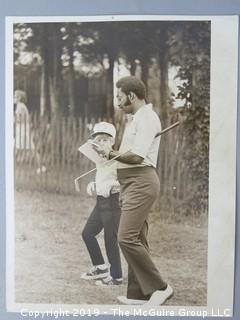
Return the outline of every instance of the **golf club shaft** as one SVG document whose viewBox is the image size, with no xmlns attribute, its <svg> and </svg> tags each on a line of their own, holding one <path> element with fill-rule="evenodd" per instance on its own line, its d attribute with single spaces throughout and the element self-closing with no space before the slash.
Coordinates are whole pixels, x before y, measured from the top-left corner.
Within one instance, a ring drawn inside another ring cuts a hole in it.
<svg viewBox="0 0 240 320">
<path fill-rule="evenodd" d="M 76 181 L 95 171 L 96 171 L 97 168 L 96 167 L 87 172 L 81 175 L 74 180 Z M 130 151 L 127 151 L 123 153 L 116 156 L 107 162 L 109 164 L 111 162 L 112 162 L 122 155 Z"/>
<path fill-rule="evenodd" d="M 160 132 L 156 134 L 155 138 L 158 137 L 164 133 L 168 132 L 169 131 L 179 125 L 180 123 L 178 120 L 177 122 L 168 127 L 164 129 Z"/>
</svg>

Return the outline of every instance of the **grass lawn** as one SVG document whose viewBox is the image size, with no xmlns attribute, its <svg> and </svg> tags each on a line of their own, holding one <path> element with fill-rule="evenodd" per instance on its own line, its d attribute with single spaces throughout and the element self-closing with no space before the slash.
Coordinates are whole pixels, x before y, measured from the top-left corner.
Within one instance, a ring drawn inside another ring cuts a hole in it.
<svg viewBox="0 0 240 320">
<path fill-rule="evenodd" d="M 94 204 L 94 200 L 84 195 L 79 197 L 37 192 L 15 191 L 15 295 L 17 303 L 68 304 L 117 304 L 116 295 L 125 295 L 127 282 L 127 264 L 122 256 L 123 268 L 125 277 L 123 285 L 116 288 L 105 288 L 97 287 L 93 282 L 80 279 L 80 275 L 90 267 L 90 260 L 81 237 L 81 231 Z M 207 292 L 207 224 L 189 223 L 179 223 L 162 220 L 159 212 L 153 212 L 150 219 L 149 240 L 152 256 L 164 279 L 170 283 L 174 289 L 175 294 L 167 303 L 168 305 L 183 306 L 206 306 Z M 99 234 L 99 241 L 103 246 L 103 237 Z"/>
</svg>

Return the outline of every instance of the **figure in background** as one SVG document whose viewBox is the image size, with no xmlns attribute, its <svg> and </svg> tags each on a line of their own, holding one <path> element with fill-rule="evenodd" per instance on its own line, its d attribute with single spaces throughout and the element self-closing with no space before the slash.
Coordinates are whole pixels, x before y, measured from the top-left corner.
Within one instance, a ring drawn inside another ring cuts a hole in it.
<svg viewBox="0 0 240 320">
<path fill-rule="evenodd" d="M 34 149 L 35 145 L 34 147 L 33 139 L 31 135 L 30 126 L 30 118 L 28 109 L 26 105 L 26 94 L 24 91 L 20 90 L 16 90 L 14 95 L 15 111 L 15 147 L 17 150 Z"/>
<path fill-rule="evenodd" d="M 30 116 L 28 109 L 26 105 L 27 100 L 26 93 L 21 90 L 16 90 L 14 94 L 14 101 L 15 131 L 15 147 L 17 154 L 17 159 L 21 161 L 24 159 L 24 155 L 27 150 L 35 150 L 36 148 L 33 139 L 33 133 L 31 129 L 31 125 Z M 41 160 L 40 155 L 38 150 L 36 150 L 36 158 L 38 166 L 37 171 L 38 174 L 46 171 L 46 167 L 43 165 L 41 165 Z"/>
</svg>

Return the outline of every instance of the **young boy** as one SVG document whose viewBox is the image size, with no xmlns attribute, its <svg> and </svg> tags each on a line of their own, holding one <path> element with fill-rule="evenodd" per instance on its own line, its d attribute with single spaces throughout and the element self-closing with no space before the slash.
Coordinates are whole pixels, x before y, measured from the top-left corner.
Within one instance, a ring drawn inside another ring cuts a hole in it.
<svg viewBox="0 0 240 320">
<path fill-rule="evenodd" d="M 120 285 L 122 282 L 122 272 L 119 247 L 117 239 L 117 235 L 121 211 L 119 205 L 119 196 L 120 186 L 117 180 L 116 166 L 112 162 L 108 164 L 106 160 L 103 159 L 100 163 L 96 165 L 97 169 L 95 182 L 90 182 L 87 187 L 88 194 L 97 196 L 95 207 L 90 215 L 82 232 L 82 237 L 88 250 L 93 266 L 88 272 L 83 274 L 81 278 L 86 279 L 95 279 L 97 285 L 107 286 L 112 285 Z M 94 125 L 92 137 L 95 144 L 111 148 L 115 141 L 116 131 L 115 127 L 111 124 L 106 122 L 101 122 Z M 110 271 L 104 261 L 96 236 L 104 229 L 104 240 L 106 252 L 110 266 Z"/>
</svg>

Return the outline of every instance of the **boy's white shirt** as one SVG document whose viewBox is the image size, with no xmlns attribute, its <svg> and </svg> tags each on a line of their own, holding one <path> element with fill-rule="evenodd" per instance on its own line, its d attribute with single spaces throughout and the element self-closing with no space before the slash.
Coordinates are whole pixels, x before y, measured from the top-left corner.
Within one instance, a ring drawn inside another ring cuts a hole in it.
<svg viewBox="0 0 240 320">
<path fill-rule="evenodd" d="M 95 180 L 96 188 L 96 194 L 104 197 L 108 197 L 111 193 L 109 192 L 116 193 L 120 191 L 120 185 L 118 181 L 117 180 L 117 163 L 114 161 L 110 161 L 103 158 L 98 155 L 96 151 L 92 149 L 91 141 L 87 141 L 86 143 L 79 147 L 79 151 L 96 164 L 96 169 L 97 167 Z"/>
<path fill-rule="evenodd" d="M 120 191 L 120 185 L 117 179 L 117 163 L 115 162 L 110 162 L 108 165 L 105 160 L 102 164 L 100 163 L 96 165 L 97 168 L 95 180 L 96 184 L 96 191 L 97 195 L 103 196 L 105 197 L 110 195 L 110 191 L 112 193 L 116 193 Z"/>
</svg>

